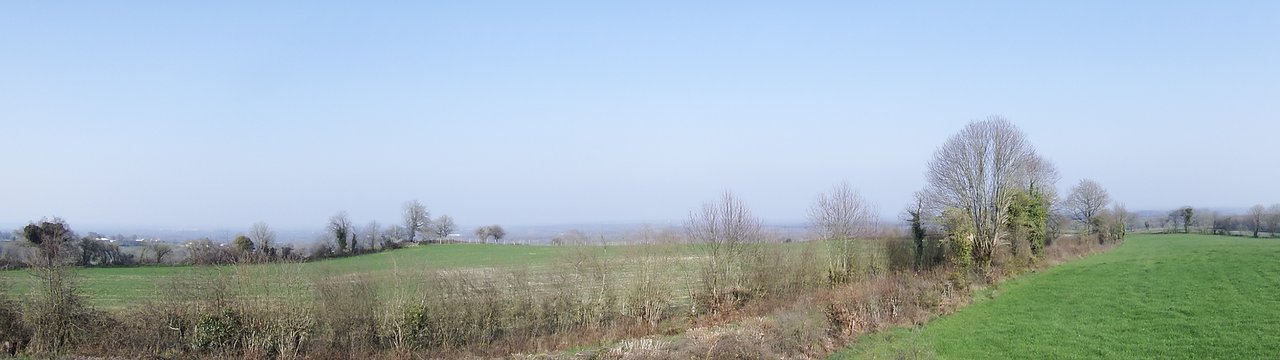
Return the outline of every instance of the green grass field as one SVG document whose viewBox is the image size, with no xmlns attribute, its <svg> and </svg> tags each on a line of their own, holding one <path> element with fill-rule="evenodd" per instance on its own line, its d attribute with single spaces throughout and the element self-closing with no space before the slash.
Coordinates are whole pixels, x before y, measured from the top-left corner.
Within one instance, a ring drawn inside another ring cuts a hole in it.
<svg viewBox="0 0 1280 360">
<path fill-rule="evenodd" d="M 104 308 L 120 308 L 170 294 L 173 286 L 197 286 L 212 279 L 234 277 L 242 279 L 232 287 L 274 286 L 280 284 L 308 285 L 323 278 L 337 279 L 359 276 L 371 279 L 383 289 L 410 293 L 421 289 L 425 275 L 442 271 L 479 272 L 510 276 L 523 273 L 535 277 L 545 273 L 563 270 L 586 257 L 607 258 L 617 275 L 627 279 L 640 265 L 636 262 L 645 259 L 662 262 L 656 271 L 666 272 L 681 280 L 692 273 L 700 253 L 696 247 L 689 245 L 552 246 L 461 244 L 419 246 L 371 254 L 303 263 L 269 264 L 229 266 L 148 266 L 109 268 L 81 268 L 76 270 L 79 285 L 91 303 Z M 7 283 L 13 294 L 23 294 L 30 290 L 32 278 L 25 270 L 0 271 L 0 281 Z M 805 243 L 763 245 L 783 251 L 798 251 Z M 247 296 L 273 292 L 248 289 L 241 292 Z M 675 290 L 674 298 L 688 295 L 680 288 Z M 680 281 L 675 285 L 686 286 L 688 282 Z M 261 279 L 256 282 L 243 279 Z"/>
<path fill-rule="evenodd" d="M 107 268 L 83 268 L 77 270 L 80 285 L 92 303 L 109 308 L 123 306 L 136 301 L 158 296 L 176 280 L 181 281 L 186 277 L 206 275 L 230 271 L 244 271 L 296 282 L 307 282 L 314 276 L 322 274 L 365 275 L 384 281 L 399 277 L 411 277 L 431 271 L 529 268 L 534 269 L 545 267 L 570 256 L 571 247 L 464 244 L 446 244 L 413 247 L 385 252 L 306 263 L 204 267 L 182 266 L 150 266 Z M 30 275 L 22 270 L 0 272 L 0 277 L 9 282 L 15 293 L 24 293 L 29 287 Z M 624 253 L 625 247 L 598 248 L 607 256 Z"/>
<path fill-rule="evenodd" d="M 1198 235 L 1136 235 L 1116 249 L 1008 282 L 991 291 L 993 296 L 920 328 L 889 331 L 862 337 L 850 348 L 832 358 L 1053 359 L 1131 358 L 1190 359 L 1220 358 L 1243 359 L 1280 358 L 1280 240 Z"/>
<path fill-rule="evenodd" d="M 255 296 L 280 294 L 280 284 L 303 289 L 319 281 L 334 281 L 358 277 L 373 280 L 385 295 L 402 295 L 424 290 L 429 276 L 442 272 L 457 272 L 477 274 L 493 274 L 501 282 L 514 276 L 525 276 L 524 281 L 541 282 L 539 276 L 549 273 L 571 271 L 574 263 L 590 258 L 607 260 L 611 278 L 626 282 L 644 267 L 663 274 L 673 282 L 672 298 L 685 299 L 703 252 L 694 245 L 533 246 L 519 245 L 444 244 L 419 246 L 371 254 L 303 263 L 220 266 L 147 266 L 108 268 L 78 268 L 76 274 L 80 288 L 92 304 L 107 309 L 119 309 L 149 300 L 173 295 L 175 287 L 203 286 L 212 281 L 230 281 L 228 285 L 240 295 Z M 0 271 L 0 285 L 6 284 L 12 295 L 19 296 L 29 291 L 34 278 L 25 270 Z M 787 244 L 762 244 L 770 250 L 797 254 L 807 247 L 823 257 L 825 244 L 800 242 Z M 865 254 L 879 254 L 875 243 L 865 243 Z M 806 259 L 809 265 L 823 266 L 823 259 Z"/>
</svg>

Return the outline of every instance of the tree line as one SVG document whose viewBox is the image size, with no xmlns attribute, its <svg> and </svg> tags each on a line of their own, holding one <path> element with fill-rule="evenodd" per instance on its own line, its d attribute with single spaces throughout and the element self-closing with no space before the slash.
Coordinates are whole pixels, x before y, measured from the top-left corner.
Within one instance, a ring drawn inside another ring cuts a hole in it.
<svg viewBox="0 0 1280 360">
<path fill-rule="evenodd" d="M 334 257 L 355 255 L 412 245 L 445 242 L 459 227 L 450 215 L 442 215 L 433 218 L 424 204 L 415 199 L 402 204 L 402 218 L 400 222 L 386 227 L 374 220 L 363 226 L 356 226 L 347 212 L 339 211 L 328 219 L 324 233 L 306 251 L 300 251 L 291 243 L 279 244 L 278 233 L 265 222 L 254 223 L 247 232 L 237 234 L 227 245 L 205 238 L 192 240 L 179 244 L 148 240 L 134 253 L 126 252 L 116 243 L 100 240 L 101 236 L 95 233 L 82 237 L 76 234 L 64 219 L 57 217 L 33 221 L 24 227 L 14 231 L 10 236 L 32 250 L 0 259 L 0 267 L 19 267 L 56 264 L 84 266 L 126 266 L 150 263 L 163 264 L 168 260 L 197 265 L 244 263 L 260 263 L 282 261 L 303 261 Z M 474 233 L 478 242 L 499 241 L 506 237 L 506 232 L 499 224 L 478 227 Z M 172 260 L 174 253 L 181 255 L 180 260 Z"/>
<path fill-rule="evenodd" d="M 917 192 L 903 213 L 905 236 L 877 221 L 875 208 L 850 183 L 839 183 L 816 197 L 807 214 L 814 241 L 791 243 L 769 233 L 744 200 L 728 190 L 688 213 L 680 234 L 689 246 L 643 246 L 639 247 L 581 246 L 570 248 L 547 275 L 520 269 L 477 272 L 426 270 L 389 286 L 411 281 L 428 285 L 426 289 L 388 299 L 373 279 L 321 273 L 301 293 L 249 275 L 243 281 L 262 280 L 274 284 L 260 289 L 288 293 L 290 301 L 271 301 L 249 287 L 214 279 L 174 290 L 189 295 L 118 313 L 96 312 L 67 278 L 73 273 L 58 260 L 65 251 L 43 245 L 70 242 L 69 228 L 32 223 L 32 232 L 23 236 L 49 265 L 37 267 L 36 296 L 16 302 L 21 310 L 8 323 L 0 310 L 0 327 L 11 326 L 24 354 L 53 354 L 87 347 L 104 356 L 129 351 L 185 357 L 328 357 L 367 358 L 374 354 L 448 358 L 493 357 L 660 334 L 772 311 L 793 311 L 793 316 L 777 316 L 779 323 L 742 332 L 750 337 L 685 350 L 689 357 L 707 357 L 780 339 L 795 339 L 794 344 L 768 344 L 785 353 L 814 350 L 806 344 L 830 343 L 899 321 L 919 322 L 966 300 L 971 286 L 997 282 L 1001 277 L 1104 249 L 1123 240 L 1132 216 L 1096 182 L 1082 179 L 1060 200 L 1055 189 L 1059 176 L 1051 163 L 1037 154 L 1020 130 L 999 116 L 972 122 L 937 149 L 925 172 L 928 185 Z M 406 243 L 440 242 L 448 234 L 417 200 L 405 203 L 402 224 L 357 228 L 344 211 L 327 221 L 324 255 L 337 256 L 384 249 Z M 233 242 L 232 250 L 242 253 L 284 256 L 270 228 L 261 224 Z M 482 226 L 473 232 L 482 242 L 507 236 L 500 226 Z M 581 245 L 595 243 L 580 234 L 568 234 L 560 242 Z M 628 256 L 607 256 L 620 250 L 636 252 Z M 760 354 L 727 357 L 777 358 Z"/>
<path fill-rule="evenodd" d="M 1142 220 L 1144 229 L 1149 232 L 1161 232 L 1170 233 L 1174 232 L 1187 233 L 1197 232 L 1206 234 L 1248 236 L 1256 238 L 1265 236 L 1270 237 L 1280 237 L 1280 204 L 1275 204 L 1268 206 L 1257 204 L 1240 213 L 1230 213 L 1208 209 L 1198 209 L 1191 206 L 1184 206 L 1171 210 L 1166 215 L 1148 216 Z"/>
</svg>

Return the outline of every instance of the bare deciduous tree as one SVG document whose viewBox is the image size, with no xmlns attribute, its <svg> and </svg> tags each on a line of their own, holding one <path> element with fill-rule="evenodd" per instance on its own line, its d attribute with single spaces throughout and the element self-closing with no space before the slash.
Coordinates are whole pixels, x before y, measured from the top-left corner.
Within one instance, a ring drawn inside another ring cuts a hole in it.
<svg viewBox="0 0 1280 360">
<path fill-rule="evenodd" d="M 742 286 L 742 278 L 734 275 L 741 273 L 734 267 L 739 265 L 748 244 L 762 242 L 762 222 L 747 208 L 746 204 L 727 190 L 722 195 L 719 201 L 704 203 L 700 209 L 691 213 L 684 225 L 687 239 L 703 249 L 708 257 L 703 272 L 703 283 L 712 299 L 720 299 L 723 291 Z"/>
<path fill-rule="evenodd" d="M 1052 162 L 1037 155 L 1031 157 L 1025 167 L 1026 174 L 1027 188 L 1034 193 L 1041 195 L 1050 205 L 1058 201 L 1058 195 L 1056 185 L 1061 178 L 1056 167 Z"/>
<path fill-rule="evenodd" d="M 1167 216 L 1166 224 L 1170 226 L 1168 232 L 1172 233 L 1176 231 L 1183 223 L 1183 208 L 1179 208 L 1170 211 Z"/>
<path fill-rule="evenodd" d="M 1089 233 L 1094 233 L 1097 229 L 1097 216 L 1110 202 L 1110 198 L 1106 190 L 1098 182 L 1088 179 L 1082 179 L 1071 191 L 1063 205 L 1071 219 L 1085 225 Z"/>
<path fill-rule="evenodd" d="M 1196 213 L 1196 223 L 1200 224 L 1200 233 L 1216 233 L 1215 224 L 1218 216 L 1217 212 L 1203 209 Z"/>
<path fill-rule="evenodd" d="M 1280 204 L 1272 204 L 1268 209 L 1267 222 L 1268 226 L 1267 226 L 1269 234 L 1273 237 L 1280 235 Z"/>
<path fill-rule="evenodd" d="M 1266 220 L 1266 209 L 1263 205 L 1259 204 L 1250 208 L 1248 215 L 1249 215 L 1249 229 L 1253 232 L 1253 238 L 1258 238 L 1260 232 L 1263 227 Z"/>
<path fill-rule="evenodd" d="M 1122 203 L 1115 203 L 1111 209 L 1100 213 L 1098 217 L 1106 217 L 1099 220 L 1099 238 L 1100 244 L 1110 241 L 1117 242 L 1123 239 L 1127 233 L 1129 223 L 1134 220 L 1133 214 L 1128 211 L 1126 206 Z"/>
<path fill-rule="evenodd" d="M 874 211 L 859 193 L 847 182 L 842 182 L 833 187 L 828 193 L 820 194 L 814 204 L 809 210 L 810 228 L 818 234 L 820 238 L 826 241 L 831 249 L 832 262 L 829 271 L 829 279 L 834 283 L 845 283 L 854 275 L 855 248 L 853 240 L 864 235 L 871 226 Z"/>
<path fill-rule="evenodd" d="M 972 256 L 983 266 L 989 265 L 992 254 L 1006 220 L 1012 199 L 1008 192 L 1026 187 L 1030 183 L 1029 178 L 1034 171 L 1031 167 L 1038 159 L 1034 149 L 1027 141 L 1024 134 L 1013 124 L 998 116 L 991 116 L 984 120 L 972 122 L 938 149 L 928 167 L 928 198 L 932 203 L 930 208 L 941 210 L 949 208 L 961 209 L 967 218 L 974 226 L 974 250 Z"/>
<path fill-rule="evenodd" d="M 479 242 L 486 243 L 489 238 L 493 238 L 496 242 L 501 240 L 507 236 L 506 231 L 499 225 L 492 225 L 488 226 L 477 227 L 473 232 Z"/>
<path fill-rule="evenodd" d="M 384 247 L 391 244 L 408 239 L 407 231 L 401 225 L 393 224 L 388 227 L 382 234 L 382 242 Z"/>
<path fill-rule="evenodd" d="M 742 201 L 730 192 L 726 191 L 722 195 L 720 201 L 704 203 L 700 210 L 691 213 L 689 218 L 685 223 L 685 229 L 687 237 L 693 244 L 700 244 L 710 249 L 713 254 L 730 253 L 745 244 L 759 242 L 762 237 L 762 225 L 760 220 L 754 216 Z"/>
<path fill-rule="evenodd" d="M 1047 214 L 1046 229 L 1046 237 L 1045 246 L 1051 246 L 1056 239 L 1062 235 L 1065 228 L 1069 225 L 1071 221 L 1067 215 L 1065 215 L 1060 211 L 1051 211 Z"/>
<path fill-rule="evenodd" d="M 873 210 L 857 190 L 853 189 L 847 181 L 836 185 L 827 193 L 821 194 L 809 210 L 808 217 L 811 229 L 817 232 L 820 238 L 824 240 L 850 240 L 863 235 L 870 228 L 873 215 Z"/>
<path fill-rule="evenodd" d="M 273 253 L 274 249 L 276 234 L 268 225 L 266 222 L 258 222 L 253 224 L 249 232 L 248 236 L 252 242 L 256 244 L 259 250 L 265 253 Z"/>
<path fill-rule="evenodd" d="M 456 224 L 450 215 L 441 215 L 432 223 L 435 237 L 442 240 L 446 238 L 456 230 Z"/>
<path fill-rule="evenodd" d="M 156 264 L 163 264 L 163 258 L 172 252 L 172 247 L 167 244 L 159 242 L 153 242 L 148 246 L 154 254 Z"/>
<path fill-rule="evenodd" d="M 347 246 L 349 238 L 352 233 L 352 223 L 345 211 L 340 211 L 340 212 L 331 217 L 327 228 L 332 236 L 337 246 L 337 252 L 343 252 L 347 251 Z"/>
<path fill-rule="evenodd" d="M 382 234 L 380 224 L 376 221 L 370 221 L 364 228 L 363 233 L 365 237 L 365 242 L 369 244 L 370 250 L 376 250 Z"/>
<path fill-rule="evenodd" d="M 507 234 L 504 228 L 499 225 L 491 225 L 487 227 L 489 236 L 493 237 L 496 243 L 505 238 Z"/>
<path fill-rule="evenodd" d="M 417 233 L 427 233 L 427 228 L 430 222 L 430 215 L 423 204 L 416 199 L 405 203 L 403 206 L 403 218 L 405 231 L 408 232 L 407 236 L 409 241 L 417 241 Z"/>
<path fill-rule="evenodd" d="M 590 237 L 585 233 L 576 229 L 572 229 L 555 237 L 551 241 L 551 245 L 561 245 L 578 246 L 587 245 L 591 242 Z"/>
</svg>

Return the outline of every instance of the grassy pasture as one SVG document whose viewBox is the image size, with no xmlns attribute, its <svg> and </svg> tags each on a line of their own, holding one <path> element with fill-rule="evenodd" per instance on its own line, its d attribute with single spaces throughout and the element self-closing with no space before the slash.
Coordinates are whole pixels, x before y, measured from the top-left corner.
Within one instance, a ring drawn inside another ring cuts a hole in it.
<svg viewBox="0 0 1280 360">
<path fill-rule="evenodd" d="M 82 268 L 77 271 L 80 285 L 93 303 L 105 307 L 117 307 L 161 295 L 173 282 L 199 279 L 225 273 L 235 272 L 269 281 L 298 284 L 310 282 L 315 276 L 366 276 L 396 288 L 403 279 L 434 271 L 451 270 L 464 271 L 469 270 L 478 271 L 486 269 L 543 268 L 571 255 L 569 247 L 468 244 L 445 244 L 413 247 L 384 252 L 305 263 L 293 263 L 215 266 L 146 266 L 107 268 Z M 0 272 L 0 276 L 11 283 L 15 292 L 22 293 L 28 289 L 29 275 L 23 270 Z M 602 256 L 612 256 L 623 251 L 609 251 L 599 247 Z"/>
<path fill-rule="evenodd" d="M 242 278 L 230 286 L 242 294 L 277 293 L 273 290 L 258 291 L 251 288 L 290 286 L 304 288 L 316 281 L 333 281 L 357 277 L 373 280 L 382 290 L 409 293 L 423 289 L 426 275 L 439 272 L 475 272 L 526 276 L 536 282 L 539 277 L 550 273 L 564 271 L 576 262 L 594 258 L 608 263 L 612 273 L 625 279 L 645 267 L 667 274 L 672 279 L 680 279 L 673 297 L 685 297 L 685 288 L 694 277 L 701 254 L 699 247 L 688 245 L 545 246 L 474 244 L 441 244 L 412 247 L 371 254 L 303 263 L 211 266 L 147 266 L 108 268 L 82 268 L 77 270 L 78 281 L 91 303 L 106 308 L 119 308 L 170 294 L 173 287 L 204 286 L 200 283 L 231 277 Z M 31 278 L 24 270 L 0 271 L 0 280 L 9 283 L 13 292 L 19 294 L 28 291 Z M 784 244 L 761 244 L 769 251 L 798 252 L 803 246 L 814 245 L 818 254 L 825 255 L 825 245 L 800 243 Z M 808 265 L 825 266 L 824 258 L 813 261 Z M 870 248 L 876 244 L 868 243 L 866 254 L 878 253 Z"/>
<path fill-rule="evenodd" d="M 1280 240 L 1179 234 L 1130 236 L 1123 245 L 1114 250 L 1016 279 L 988 291 L 989 299 L 980 300 L 966 308 L 920 328 L 892 330 L 866 336 L 832 358 L 1044 359 L 1097 358 L 1280 358 Z"/>
</svg>

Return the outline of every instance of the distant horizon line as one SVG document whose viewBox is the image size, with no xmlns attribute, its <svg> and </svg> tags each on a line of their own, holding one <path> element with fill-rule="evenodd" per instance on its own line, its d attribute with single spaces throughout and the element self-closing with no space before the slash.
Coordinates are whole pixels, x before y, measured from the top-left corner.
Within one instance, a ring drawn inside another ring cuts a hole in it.
<svg viewBox="0 0 1280 360">
<path fill-rule="evenodd" d="M 154 230 L 183 232 L 184 231 L 225 231 L 229 232 L 246 231 L 253 223 L 238 226 L 218 225 L 189 225 L 142 224 L 83 223 L 63 217 L 71 226 L 73 230 L 97 231 L 92 228 L 107 228 L 101 230 Z M 656 226 L 681 227 L 685 220 L 670 220 L 601 221 L 558 222 L 497 224 L 509 228 L 562 228 L 616 226 Z M 298 226 L 277 226 L 268 221 L 266 223 L 277 231 L 302 232 L 312 232 L 323 231 L 324 225 L 302 227 Z M 765 226 L 792 226 L 805 224 L 809 220 L 793 218 L 791 219 L 761 219 Z M 1191 206 L 1196 209 L 1207 209 L 1212 211 L 1245 212 L 1253 205 L 1243 206 Z M 0 230 L 16 230 L 30 222 L 39 221 L 39 218 L 22 221 L 0 221 Z M 1181 206 L 1157 209 L 1138 209 L 1129 211 L 1137 213 L 1166 212 Z M 493 225 L 495 223 L 477 223 L 475 224 L 462 224 L 457 227 L 461 230 L 477 226 Z M 895 216 L 881 216 L 878 220 L 882 223 L 899 221 Z M 384 225 L 395 224 L 399 222 L 379 222 Z"/>
</svg>

